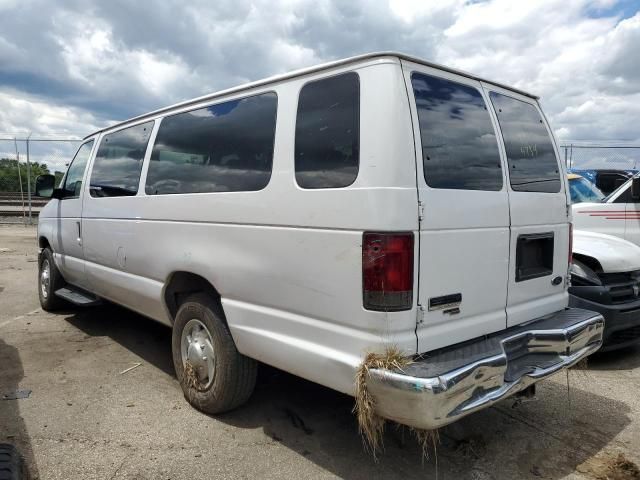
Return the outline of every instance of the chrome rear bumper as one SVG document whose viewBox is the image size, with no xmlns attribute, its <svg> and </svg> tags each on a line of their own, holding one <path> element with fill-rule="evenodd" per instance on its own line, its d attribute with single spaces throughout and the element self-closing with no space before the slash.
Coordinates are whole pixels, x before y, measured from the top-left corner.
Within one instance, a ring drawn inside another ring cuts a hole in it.
<svg viewBox="0 0 640 480">
<path fill-rule="evenodd" d="M 604 329 L 604 318 L 598 313 L 580 309 L 566 309 L 519 326 L 422 356 L 402 371 L 393 371 L 382 369 L 371 369 L 367 385 L 375 399 L 377 414 L 405 425 L 426 429 L 435 429 L 489 406 L 518 392 L 538 381 L 573 365 L 600 348 Z"/>
</svg>

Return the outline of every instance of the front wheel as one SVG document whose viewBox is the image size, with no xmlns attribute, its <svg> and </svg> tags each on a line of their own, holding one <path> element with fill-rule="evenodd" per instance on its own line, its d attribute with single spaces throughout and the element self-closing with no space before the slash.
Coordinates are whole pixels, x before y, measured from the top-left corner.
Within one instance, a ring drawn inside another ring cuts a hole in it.
<svg viewBox="0 0 640 480">
<path fill-rule="evenodd" d="M 181 305 L 177 313 L 173 327 L 172 340 L 172 348 L 174 367 L 186 399 L 197 409 L 210 414 L 216 414 L 231 410 L 246 402 L 251 395 L 255 386 L 258 362 L 239 353 L 224 320 L 224 314 L 220 305 L 207 294 L 195 294 L 188 297 Z"/>
<path fill-rule="evenodd" d="M 39 298 L 42 309 L 46 311 L 53 311 L 64 306 L 64 301 L 53 293 L 64 286 L 64 280 L 61 275 L 56 266 L 51 249 L 48 247 L 42 250 L 39 256 L 38 283 Z"/>
</svg>

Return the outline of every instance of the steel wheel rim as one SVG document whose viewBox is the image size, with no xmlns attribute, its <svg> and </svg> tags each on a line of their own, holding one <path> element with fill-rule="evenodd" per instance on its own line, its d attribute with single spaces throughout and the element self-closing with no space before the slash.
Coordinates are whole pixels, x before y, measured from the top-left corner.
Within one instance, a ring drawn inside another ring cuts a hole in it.
<svg viewBox="0 0 640 480">
<path fill-rule="evenodd" d="M 41 291 L 43 298 L 47 299 L 49 295 L 50 279 L 50 264 L 48 259 L 44 259 L 41 265 L 40 280 L 40 285 Z"/>
<path fill-rule="evenodd" d="M 215 378 L 215 355 L 212 337 L 208 329 L 202 321 L 194 318 L 188 321 L 182 331 L 181 340 L 181 356 L 183 366 L 187 372 L 187 363 L 191 366 L 196 376 L 196 381 L 194 386 L 200 390 L 204 390 L 208 388 L 212 385 Z"/>
</svg>

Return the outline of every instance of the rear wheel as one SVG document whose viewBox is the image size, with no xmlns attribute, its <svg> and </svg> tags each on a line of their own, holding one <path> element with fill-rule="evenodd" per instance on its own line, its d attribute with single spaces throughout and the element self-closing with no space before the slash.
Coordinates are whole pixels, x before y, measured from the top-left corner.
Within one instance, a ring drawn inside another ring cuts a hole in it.
<svg viewBox="0 0 640 480">
<path fill-rule="evenodd" d="M 257 369 L 256 361 L 239 353 L 224 320 L 224 314 L 220 305 L 207 294 L 195 294 L 188 297 L 181 305 L 177 313 L 173 328 L 172 339 L 173 359 L 177 377 L 182 387 L 186 399 L 196 408 L 207 413 L 216 414 L 231 410 L 246 402 L 251 395 L 255 386 Z"/>
<path fill-rule="evenodd" d="M 54 262 L 53 254 L 50 248 L 46 246 L 39 255 L 38 287 L 40 303 L 43 310 L 48 311 L 53 311 L 64 306 L 65 302 L 53 293 L 64 286 L 64 281 Z"/>
</svg>

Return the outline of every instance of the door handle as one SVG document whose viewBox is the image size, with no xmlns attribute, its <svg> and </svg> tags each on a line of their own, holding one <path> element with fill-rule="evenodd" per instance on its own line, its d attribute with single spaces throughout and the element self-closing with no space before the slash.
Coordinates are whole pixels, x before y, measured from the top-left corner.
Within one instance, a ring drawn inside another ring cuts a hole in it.
<svg viewBox="0 0 640 480">
<path fill-rule="evenodd" d="M 81 230 L 81 223 L 82 222 L 78 221 L 75 223 L 77 224 L 78 234 L 77 241 L 80 246 L 82 245 Z"/>
</svg>

